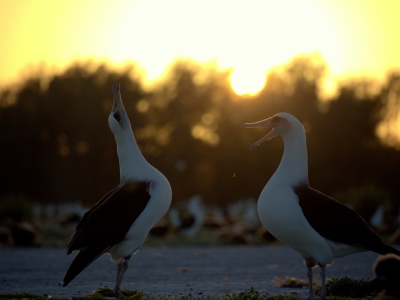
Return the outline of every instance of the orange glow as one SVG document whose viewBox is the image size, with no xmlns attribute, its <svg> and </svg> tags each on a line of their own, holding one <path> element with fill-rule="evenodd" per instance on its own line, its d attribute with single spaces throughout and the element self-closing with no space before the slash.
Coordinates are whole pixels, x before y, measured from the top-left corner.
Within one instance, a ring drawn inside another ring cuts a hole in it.
<svg viewBox="0 0 400 300">
<path fill-rule="evenodd" d="M 388 70 L 400 67 L 400 42 L 398 38 L 400 29 L 400 0 L 389 0 L 382 2 L 370 0 L 329 0 L 325 1 L 309 0 L 287 0 L 279 1 L 257 0 L 252 1 L 210 0 L 169 0 L 140 0 L 132 1 L 124 0 L 106 1 L 77 0 L 65 1 L 39 0 L 27 1 L 0 1 L 0 16 L 3 26 L 0 36 L 2 52 L 0 58 L 0 86 L 17 80 L 43 62 L 48 70 L 64 68 L 73 60 L 89 58 L 98 61 L 106 60 L 115 66 L 121 66 L 127 62 L 136 62 L 146 71 L 145 82 L 150 83 L 165 73 L 165 69 L 176 57 L 188 57 L 202 62 L 217 61 L 220 68 L 232 68 L 231 85 L 238 94 L 256 94 L 264 85 L 266 72 L 272 67 L 286 62 L 299 53 L 319 52 L 329 65 L 330 72 L 323 86 L 332 90 L 326 93 L 331 94 L 336 80 L 351 76 L 366 75 L 382 79 Z"/>
</svg>

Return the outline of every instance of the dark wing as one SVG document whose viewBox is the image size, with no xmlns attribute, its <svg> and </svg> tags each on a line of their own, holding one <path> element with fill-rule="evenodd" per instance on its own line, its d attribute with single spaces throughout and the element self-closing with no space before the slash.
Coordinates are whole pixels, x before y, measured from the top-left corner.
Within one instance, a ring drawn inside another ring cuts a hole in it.
<svg viewBox="0 0 400 300">
<path fill-rule="evenodd" d="M 63 281 L 63 287 L 67 286 L 76 276 L 95 260 L 110 248 L 109 246 L 101 245 L 95 245 L 88 248 L 84 250 L 80 250 L 76 256 L 68 269 Z"/>
<path fill-rule="evenodd" d="M 80 250 L 68 270 L 64 280 L 64 287 L 84 269 L 98 257 L 110 248 L 124 239 L 126 234 L 132 225 L 145 208 L 150 198 L 149 190 L 150 182 L 134 182 L 119 187 L 110 192 L 97 203 L 92 209 L 87 212 L 82 220 L 78 225 L 74 234 L 68 247 L 68 254 L 75 250 Z"/>
<path fill-rule="evenodd" d="M 89 217 L 94 210 L 101 205 L 104 201 L 108 199 L 110 195 L 111 195 L 117 190 L 121 187 L 119 186 L 117 186 L 109 192 L 102 197 L 90 210 L 86 212 L 81 220 L 77 225 L 76 229 L 72 237 L 71 238 L 69 245 L 67 247 L 67 254 L 69 254 L 74 250 L 70 250 L 71 247 L 76 237 L 80 231 L 85 225 Z"/>
<path fill-rule="evenodd" d="M 393 253 L 400 254 L 400 252 L 392 247 L 384 244 L 381 239 L 359 215 L 352 209 L 328 196 L 313 189 L 306 184 L 302 184 L 294 188 L 295 193 L 299 198 L 299 203 L 305 216 L 312 227 L 322 236 L 332 241 L 352 245 L 356 245 L 381 254 Z"/>
</svg>

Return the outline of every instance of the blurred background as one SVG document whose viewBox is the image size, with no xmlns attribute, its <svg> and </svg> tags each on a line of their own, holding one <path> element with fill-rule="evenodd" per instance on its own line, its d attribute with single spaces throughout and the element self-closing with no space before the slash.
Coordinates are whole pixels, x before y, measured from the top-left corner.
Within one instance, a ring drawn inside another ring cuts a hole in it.
<svg viewBox="0 0 400 300">
<path fill-rule="evenodd" d="M 267 133 L 265 129 L 239 130 L 241 123 L 259 121 L 281 111 L 292 113 L 303 123 L 306 131 L 309 156 L 309 176 L 311 186 L 353 207 L 389 242 L 397 242 L 399 224 L 400 186 L 400 2 L 396 0 L 382 2 L 359 0 L 350 2 L 343 0 L 225 1 L 141 0 L 89 1 L 16 0 L 0 2 L 0 18 L 3 29 L 0 33 L 0 241 L 3 245 L 27 245 L 64 246 L 84 211 L 120 182 L 115 142 L 107 121 L 112 102 L 111 84 L 121 82 L 122 96 L 138 143 L 146 159 L 168 177 L 173 190 L 172 209 L 152 233 L 148 244 L 215 243 L 268 243 L 274 240 L 260 225 L 256 210 L 256 199 L 278 165 L 283 151 L 282 139 L 276 138 L 250 152 L 248 147 Z"/>
</svg>

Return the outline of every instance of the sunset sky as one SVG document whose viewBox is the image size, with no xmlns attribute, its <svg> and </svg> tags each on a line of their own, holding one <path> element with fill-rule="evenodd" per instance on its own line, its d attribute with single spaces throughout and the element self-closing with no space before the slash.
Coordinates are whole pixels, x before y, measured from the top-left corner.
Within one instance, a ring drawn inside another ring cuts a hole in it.
<svg viewBox="0 0 400 300">
<path fill-rule="evenodd" d="M 327 84 L 350 77 L 362 76 L 383 79 L 389 70 L 400 69 L 400 0 L 377 1 L 373 0 L 286 0 L 280 1 L 188 0 L 71 0 L 67 1 L 59 0 L 0 0 L 0 19 L 2 29 L 0 33 L 0 86 L 15 82 L 43 63 L 49 69 L 61 70 L 73 61 L 91 59 L 97 61 L 105 60 L 112 65 L 120 66 L 128 62 L 136 62 L 146 73 L 145 81 L 149 83 L 160 77 L 173 60 L 180 57 L 191 58 L 200 62 L 214 62 L 221 68 L 233 68 L 231 82 L 235 91 L 240 94 L 257 92 L 263 85 L 266 73 L 271 67 L 278 66 L 288 61 L 297 54 L 318 52 L 329 65 Z"/>
</svg>

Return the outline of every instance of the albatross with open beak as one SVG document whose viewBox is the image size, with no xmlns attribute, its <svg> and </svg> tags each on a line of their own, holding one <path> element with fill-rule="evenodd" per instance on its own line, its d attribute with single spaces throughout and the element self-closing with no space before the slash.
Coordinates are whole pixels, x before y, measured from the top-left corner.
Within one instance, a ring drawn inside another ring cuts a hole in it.
<svg viewBox="0 0 400 300">
<path fill-rule="evenodd" d="M 325 267 L 333 263 L 334 259 L 354 253 L 370 250 L 380 254 L 394 253 L 400 255 L 399 251 L 392 247 L 384 244 L 368 225 L 355 211 L 331 198 L 309 187 L 308 174 L 306 136 L 302 123 L 289 113 L 279 113 L 260 122 L 243 124 L 240 128 L 269 127 L 273 128 L 269 133 L 250 147 L 250 151 L 265 141 L 280 135 L 284 142 L 284 153 L 279 166 L 262 191 L 258 201 L 258 213 L 261 220 L 266 229 L 279 240 L 296 250 L 303 256 L 307 269 L 307 274 L 309 281 L 309 298 L 313 298 L 312 281 L 312 268 L 319 265 L 322 282 L 321 293 L 322 298 L 326 298 L 325 281 L 326 283 Z"/>
</svg>

